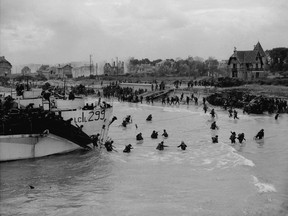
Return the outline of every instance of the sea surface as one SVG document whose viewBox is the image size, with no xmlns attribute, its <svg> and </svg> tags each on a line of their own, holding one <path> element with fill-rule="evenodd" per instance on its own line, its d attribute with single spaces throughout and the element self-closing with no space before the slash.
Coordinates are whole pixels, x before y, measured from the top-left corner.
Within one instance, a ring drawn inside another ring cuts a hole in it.
<svg viewBox="0 0 288 216">
<path fill-rule="evenodd" d="M 228 117 L 228 112 L 220 108 L 215 108 L 217 115 L 215 120 L 220 129 L 215 131 L 209 130 L 212 120 L 209 113 L 205 114 L 201 106 L 189 105 L 168 106 L 159 104 L 132 104 L 113 101 L 114 114 L 119 119 L 110 126 L 109 137 L 114 140 L 115 151 L 107 152 L 104 147 L 90 151 L 77 151 L 69 154 L 52 156 L 37 159 L 0 163 L 0 179 L 1 183 L 0 198 L 0 215 L 27 215 L 31 216 L 48 215 L 79 215 L 83 216 L 98 215 L 132 215 L 158 215 L 173 216 L 177 215 L 222 216 L 234 216 L 239 215 L 256 216 L 288 215 L 288 115 L 282 114 L 276 121 L 273 115 L 245 115 L 239 110 L 239 119 L 235 120 Z M 237 142 L 234 146 L 229 142 L 230 132 L 245 133 L 246 141 L 241 145 Z M 133 123 L 124 128 L 120 126 L 123 118 L 131 114 Z M 262 127 L 265 131 L 265 138 L 261 141 L 252 139 Z M 163 140 L 167 146 L 163 152 L 156 150 L 156 145 Z M 141 131 L 145 139 L 142 143 L 136 142 L 135 135 Z M 133 148 L 131 153 L 123 153 L 124 146 L 132 143 Z M 153 130 L 159 131 L 159 138 L 155 140 L 149 137 Z M 188 146 L 185 152 L 177 147 L 183 140 Z M 218 134 L 220 143 L 212 144 L 211 137 Z M 164 128 L 170 136 L 166 139 L 161 138 Z M 153 117 L 152 122 L 146 122 L 146 118 L 151 113 Z M 29 184 L 35 188 L 30 189 Z"/>
</svg>

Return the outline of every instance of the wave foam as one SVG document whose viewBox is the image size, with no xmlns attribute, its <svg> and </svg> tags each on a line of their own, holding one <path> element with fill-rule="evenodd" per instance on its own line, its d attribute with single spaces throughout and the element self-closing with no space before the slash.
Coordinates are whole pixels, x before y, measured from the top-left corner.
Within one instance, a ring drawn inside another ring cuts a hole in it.
<svg viewBox="0 0 288 216">
<path fill-rule="evenodd" d="M 228 148 L 226 149 L 230 152 L 225 156 L 228 158 L 233 158 L 237 160 L 234 161 L 234 165 L 243 165 L 247 166 L 254 167 L 255 165 L 253 161 L 248 159 L 241 155 L 237 153 L 235 149 L 232 147 L 224 143 L 223 142 L 221 148 L 222 150 L 226 148 Z"/>
<path fill-rule="evenodd" d="M 262 193 L 267 192 L 276 192 L 276 190 L 274 186 L 274 185 L 266 183 L 263 183 L 259 181 L 257 177 L 253 176 L 251 177 L 253 177 L 253 181 L 254 185 L 258 188 L 258 192 Z"/>
</svg>

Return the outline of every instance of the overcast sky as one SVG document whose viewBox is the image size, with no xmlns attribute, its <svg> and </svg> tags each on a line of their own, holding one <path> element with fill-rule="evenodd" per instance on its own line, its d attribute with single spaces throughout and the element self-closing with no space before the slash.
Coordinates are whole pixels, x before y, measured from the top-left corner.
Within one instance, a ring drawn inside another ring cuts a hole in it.
<svg viewBox="0 0 288 216">
<path fill-rule="evenodd" d="M 106 60 L 110 61 L 117 56 L 122 60 L 132 57 L 138 58 L 161 59 L 194 56 L 199 56 L 205 58 L 212 56 L 220 60 L 229 58 L 235 46 L 239 50 L 250 50 L 259 40 L 264 50 L 288 46 L 288 0 L 282 0 L 0 0 L 0 31 L 0 54 L 13 64 L 40 63 L 62 63 L 74 61 L 89 61 L 89 55 L 92 54 L 94 62 Z"/>
</svg>

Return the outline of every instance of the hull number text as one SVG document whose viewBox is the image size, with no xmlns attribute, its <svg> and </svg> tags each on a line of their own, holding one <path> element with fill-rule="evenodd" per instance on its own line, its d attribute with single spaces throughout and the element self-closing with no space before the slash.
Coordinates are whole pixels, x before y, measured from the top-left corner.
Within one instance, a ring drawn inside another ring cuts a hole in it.
<svg viewBox="0 0 288 216">
<path fill-rule="evenodd" d="M 77 123 L 91 122 L 93 121 L 104 120 L 105 118 L 105 110 L 101 110 L 101 111 L 98 110 L 96 111 L 82 112 L 81 116 L 75 117 L 74 118 L 74 122 Z"/>
</svg>

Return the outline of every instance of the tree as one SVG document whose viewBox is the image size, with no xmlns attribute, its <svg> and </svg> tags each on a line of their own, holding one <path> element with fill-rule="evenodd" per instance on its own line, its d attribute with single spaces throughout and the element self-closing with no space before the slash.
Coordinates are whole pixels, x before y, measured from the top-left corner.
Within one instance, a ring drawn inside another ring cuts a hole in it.
<svg viewBox="0 0 288 216">
<path fill-rule="evenodd" d="M 270 65 L 270 69 L 272 72 L 279 71 L 284 71 L 288 69 L 288 48 L 282 47 L 278 48 L 273 48 L 272 50 L 268 50 L 266 51 L 271 59 Z"/>
<path fill-rule="evenodd" d="M 164 75 L 171 74 L 173 71 L 174 70 L 170 67 L 164 64 L 160 65 L 157 71 L 158 75 L 161 76 L 166 76 Z"/>
</svg>

